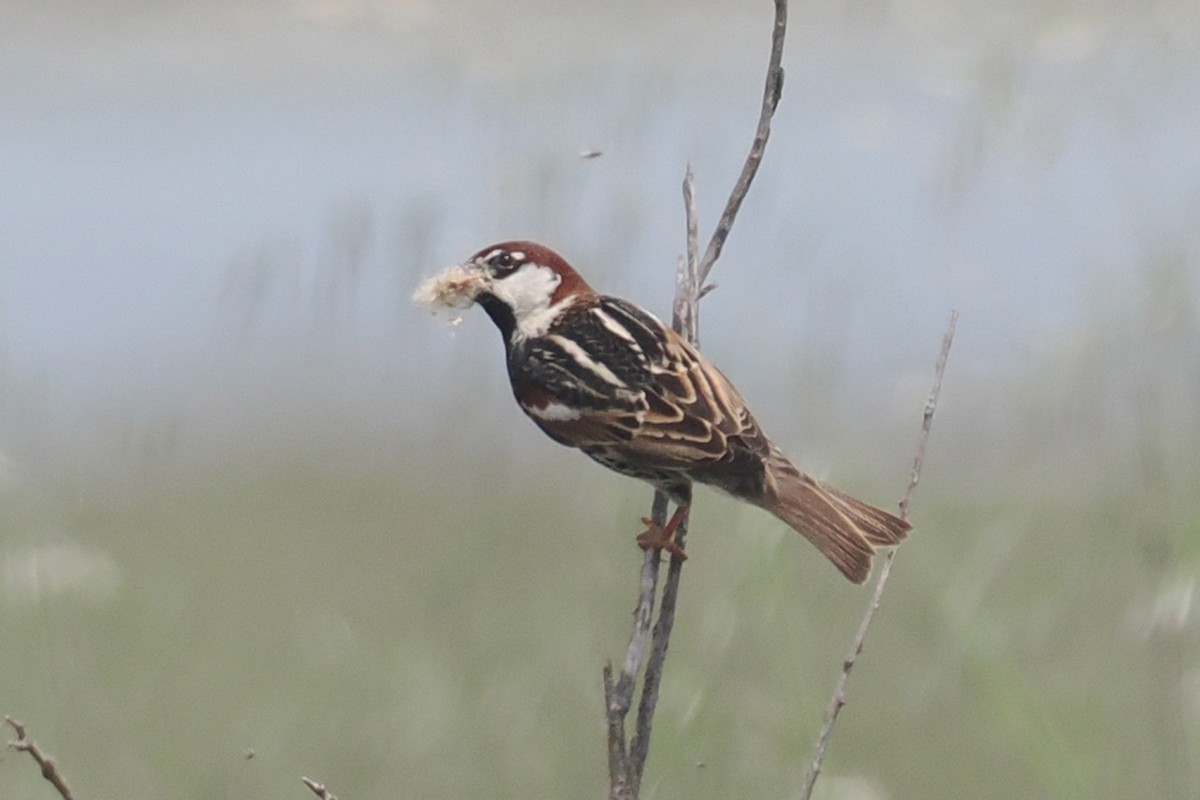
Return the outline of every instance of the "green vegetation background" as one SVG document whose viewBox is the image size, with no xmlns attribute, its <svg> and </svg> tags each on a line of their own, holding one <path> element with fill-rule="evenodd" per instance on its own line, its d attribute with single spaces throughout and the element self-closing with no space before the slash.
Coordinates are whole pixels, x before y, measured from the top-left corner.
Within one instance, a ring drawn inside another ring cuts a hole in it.
<svg viewBox="0 0 1200 800">
<path fill-rule="evenodd" d="M 302 797 L 301 773 L 329 782 L 342 797 L 599 797 L 605 780 L 599 666 L 624 652 L 639 557 L 631 538 L 650 492 L 544 440 L 512 408 L 499 369 L 471 377 L 451 365 L 429 371 L 433 383 L 408 388 L 445 401 L 415 426 L 327 407 L 320 438 L 294 427 L 292 446 L 256 446 L 252 424 L 202 464 L 180 457 L 162 420 L 99 418 L 96 423 L 127 436 L 119 463 L 54 463 L 53 473 L 7 487 L 3 506 L 5 593 L 0 611 L 0 699 L 59 760 L 81 797 Z M 916 533 L 904 547 L 830 754 L 824 791 L 831 797 L 1170 797 L 1194 782 L 1196 625 L 1190 615 L 1197 562 L 1198 408 L 1195 366 L 1200 337 L 1191 298 L 1150 283 L 1142 300 L 1098 312 L 1075 346 L 1005 377 L 971 373 L 972 319 L 963 319 L 915 508 Z M 868 593 L 844 584 L 806 544 L 766 516 L 705 491 L 700 495 L 646 788 L 652 798 L 787 797 L 799 783 L 835 675 Z M 775 388 L 776 397 L 796 397 L 816 450 L 831 452 L 838 482 L 881 503 L 902 493 L 925 390 L 915 385 L 890 416 L 869 425 L 844 411 L 837 387 L 811 387 L 796 375 Z M 34 766 L 11 752 L 0 763 L 6 797 L 48 797 Z M 480 317 L 453 347 L 497 344 Z M 712 326 L 709 341 L 736 335 Z M 1170 263 L 1153 280 L 1172 281 Z M 767 419 L 785 415 L 777 398 Z"/>
</svg>

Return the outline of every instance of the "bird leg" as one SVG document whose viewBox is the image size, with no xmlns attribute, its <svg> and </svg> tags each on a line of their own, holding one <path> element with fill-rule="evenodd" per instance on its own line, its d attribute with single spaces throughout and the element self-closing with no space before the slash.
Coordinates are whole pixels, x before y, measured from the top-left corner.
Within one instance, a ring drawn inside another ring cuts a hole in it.
<svg viewBox="0 0 1200 800">
<path fill-rule="evenodd" d="M 690 506 L 678 506 L 665 526 L 660 526 L 649 517 L 643 517 L 641 521 L 647 526 L 647 530 L 636 537 L 637 544 L 641 549 L 647 550 L 665 551 L 686 561 L 687 555 L 683 548 L 674 542 L 674 535 L 677 528 L 687 517 Z"/>
</svg>

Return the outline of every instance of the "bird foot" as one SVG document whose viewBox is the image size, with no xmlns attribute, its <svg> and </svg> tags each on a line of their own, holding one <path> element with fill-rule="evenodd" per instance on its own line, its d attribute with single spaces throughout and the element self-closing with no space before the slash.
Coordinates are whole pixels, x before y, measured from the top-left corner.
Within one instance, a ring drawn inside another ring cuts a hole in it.
<svg viewBox="0 0 1200 800">
<path fill-rule="evenodd" d="M 687 560 L 688 556 L 682 547 L 674 541 L 675 532 L 681 522 L 687 517 L 688 507 L 684 506 L 677 509 L 665 526 L 661 526 L 648 517 L 644 517 L 640 520 L 647 526 L 647 530 L 637 536 L 636 541 L 639 547 L 644 550 L 665 551 L 678 558 L 682 561 Z"/>
</svg>

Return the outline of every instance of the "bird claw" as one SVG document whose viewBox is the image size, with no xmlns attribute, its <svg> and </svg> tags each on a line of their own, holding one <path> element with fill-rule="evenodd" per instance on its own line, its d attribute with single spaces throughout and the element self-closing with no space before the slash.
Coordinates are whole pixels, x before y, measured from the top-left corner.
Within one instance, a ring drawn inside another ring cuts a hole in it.
<svg viewBox="0 0 1200 800">
<path fill-rule="evenodd" d="M 665 526 L 661 526 L 652 519 L 648 517 L 641 518 L 642 523 L 646 525 L 648 529 L 636 537 L 636 542 L 641 549 L 646 550 L 665 551 L 683 561 L 687 560 L 688 556 L 684 550 L 674 539 L 675 532 L 679 525 L 686 516 L 687 508 L 678 508 Z"/>
</svg>

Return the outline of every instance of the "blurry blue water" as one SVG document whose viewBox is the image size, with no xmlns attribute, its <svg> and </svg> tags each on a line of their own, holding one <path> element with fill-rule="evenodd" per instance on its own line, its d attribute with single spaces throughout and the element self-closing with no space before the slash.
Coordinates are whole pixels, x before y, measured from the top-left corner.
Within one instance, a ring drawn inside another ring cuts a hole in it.
<svg viewBox="0 0 1200 800">
<path fill-rule="evenodd" d="M 124 34 L 119 53 L 62 55 L 71 69 L 19 72 L 0 94 L 0 353 L 8 387 L 38 385 L 47 415 L 83 416 L 98 402 L 170 398 L 193 391 L 198 375 L 260 374 L 267 384 L 288 370 L 345 360 L 405 383 L 429 378 L 432 364 L 462 344 L 406 303 L 418 278 L 497 239 L 531 236 L 561 248 L 602 290 L 631 297 L 665 314 L 683 238 L 679 185 L 686 161 L 696 166 L 705 231 L 714 222 L 748 145 L 758 104 L 767 20 L 746 12 L 700 15 L 693 32 L 699 39 L 729 27 L 730 46 L 681 61 L 628 31 L 638 22 L 612 21 L 613 47 L 521 49 L 452 57 L 462 20 L 440 18 L 388 28 L 306 26 L 301 42 L 314 53 L 296 76 L 270 61 L 271 51 L 227 71 L 206 47 L 213 33 L 200 31 L 195 55 L 165 58 L 154 35 Z M 1013 43 L 1006 85 L 997 90 L 974 68 L 938 70 L 905 52 L 900 28 L 826 24 L 794 33 L 784 97 L 762 172 L 714 277 L 722 289 L 707 302 L 705 346 L 744 376 L 802 349 L 846 361 L 848 378 L 883 374 L 885 384 L 926 372 L 950 307 L 963 313 L 960 351 L 982 371 L 1012 369 L 1049 341 L 1068 336 L 1096 295 L 1130 283 L 1162 245 L 1194 253 L 1200 164 L 1196 63 L 1165 71 L 1146 64 L 1106 92 L 1106 74 L 1125 58 L 1120 47 L 1081 59 L 1040 59 Z M 415 48 L 382 64 L 350 50 L 377 34 Z M 433 403 L 450 391 L 438 378 L 396 403 Z M 55 44 L 29 41 L 24 51 L 54 64 Z M 519 13 L 499 35 L 507 46 L 519 40 Z M 538 41 L 573 28 L 559 18 Z M 245 26 L 274 24 L 262 8 Z M 499 368 L 490 349 L 476 362 Z"/>
</svg>

